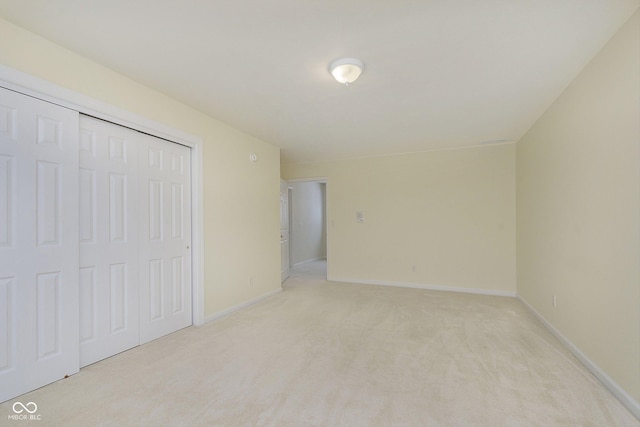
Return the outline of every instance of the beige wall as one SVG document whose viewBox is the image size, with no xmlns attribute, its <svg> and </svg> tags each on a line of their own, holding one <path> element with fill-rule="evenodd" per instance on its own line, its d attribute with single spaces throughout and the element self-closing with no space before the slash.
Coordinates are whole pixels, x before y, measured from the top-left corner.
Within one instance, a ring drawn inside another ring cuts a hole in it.
<svg viewBox="0 0 640 427">
<path fill-rule="evenodd" d="M 325 184 L 317 182 L 298 182 L 288 184 L 292 189 L 291 213 L 292 231 L 290 235 L 293 245 L 293 264 L 297 264 L 326 257 L 325 202 Z"/>
<path fill-rule="evenodd" d="M 561 333 L 636 400 L 640 400 L 640 63 L 640 15 L 637 11 L 634 16 L 591 62 L 520 141 L 517 146 L 517 241 L 518 293 Z M 557 307 L 553 307 L 553 295 L 557 295 Z"/>
<path fill-rule="evenodd" d="M 283 165 L 284 179 L 327 177 L 328 243 L 327 244 L 328 276 L 333 279 L 460 288 L 511 294 L 515 293 L 515 146 L 511 144 L 340 161 L 328 163 Z M 363 211 L 365 223 L 356 223 L 356 211 Z"/>
<path fill-rule="evenodd" d="M 55 84 L 197 136 L 203 139 L 204 169 L 205 315 L 210 315 L 280 288 L 279 256 L 279 149 L 247 135 L 159 93 L 0 19 L 0 64 L 51 82 Z M 257 153 L 259 160 L 256 164 L 249 161 L 249 152 Z M 253 285 L 249 285 L 249 276 L 253 276 Z"/>
</svg>

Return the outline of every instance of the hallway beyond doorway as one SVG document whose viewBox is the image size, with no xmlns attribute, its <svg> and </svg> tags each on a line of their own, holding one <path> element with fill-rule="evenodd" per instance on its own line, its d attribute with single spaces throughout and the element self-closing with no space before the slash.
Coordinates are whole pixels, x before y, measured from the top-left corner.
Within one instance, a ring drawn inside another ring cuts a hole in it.
<svg viewBox="0 0 640 427">
<path fill-rule="evenodd" d="M 295 266 L 290 268 L 290 277 L 300 278 L 305 279 L 314 279 L 325 280 L 327 276 L 327 262 L 325 258 L 320 260 L 314 260 L 299 264 Z"/>
</svg>

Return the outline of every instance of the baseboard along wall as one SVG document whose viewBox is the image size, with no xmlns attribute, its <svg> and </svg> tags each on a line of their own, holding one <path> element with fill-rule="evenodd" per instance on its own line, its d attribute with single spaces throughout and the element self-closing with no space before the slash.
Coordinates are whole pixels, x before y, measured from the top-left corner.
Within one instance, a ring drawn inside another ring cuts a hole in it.
<svg viewBox="0 0 640 427">
<path fill-rule="evenodd" d="M 341 278 L 331 276 L 326 278 L 328 281 L 349 283 L 374 285 L 383 286 L 400 287 L 440 291 L 454 292 L 474 294 L 509 297 L 517 297 L 515 292 L 469 288 L 453 287 L 438 285 L 421 284 L 401 282 L 395 282 L 372 280 L 351 279 Z"/>
<path fill-rule="evenodd" d="M 325 260 L 327 259 L 325 255 L 324 257 L 318 257 L 302 261 L 296 263 L 291 267 L 296 267 L 304 264 L 316 261 Z"/>
<path fill-rule="evenodd" d="M 208 323 L 219 319 L 227 316 L 233 313 L 242 309 L 258 303 L 266 299 L 278 294 L 282 292 L 282 288 L 279 288 L 242 303 L 239 304 L 213 314 L 206 317 L 204 323 Z"/>
<path fill-rule="evenodd" d="M 527 302 L 523 297 L 516 296 L 538 320 L 543 323 L 548 330 L 591 372 L 635 417 L 640 419 L 640 404 L 626 392 L 610 377 L 599 367 L 584 354 L 581 350 L 562 334 Z"/>
</svg>

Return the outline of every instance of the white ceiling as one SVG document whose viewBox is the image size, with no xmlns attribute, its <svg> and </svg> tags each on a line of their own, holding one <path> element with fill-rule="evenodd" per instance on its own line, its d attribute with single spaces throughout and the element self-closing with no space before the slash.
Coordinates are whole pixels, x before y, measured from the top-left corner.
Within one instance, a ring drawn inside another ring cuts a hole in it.
<svg viewBox="0 0 640 427">
<path fill-rule="evenodd" d="M 283 161 L 304 162 L 478 145 L 489 140 L 517 141 L 640 4 L 637 0 L 179 0 L 0 0 L 0 16 L 244 131 L 282 148 Z M 328 72 L 328 63 L 345 55 L 362 59 L 366 68 L 359 80 L 346 88 L 334 81 Z"/>
</svg>

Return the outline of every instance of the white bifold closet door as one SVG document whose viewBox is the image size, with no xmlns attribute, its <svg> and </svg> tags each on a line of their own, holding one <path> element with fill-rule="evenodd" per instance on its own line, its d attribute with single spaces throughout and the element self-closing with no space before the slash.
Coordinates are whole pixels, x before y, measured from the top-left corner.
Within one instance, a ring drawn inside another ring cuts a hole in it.
<svg viewBox="0 0 640 427">
<path fill-rule="evenodd" d="M 74 111 L 0 88 L 0 402 L 4 401 L 79 371 L 78 297 L 78 113 Z"/>
<path fill-rule="evenodd" d="M 165 335 L 192 324 L 191 244 L 191 213 L 190 148 L 144 134 L 140 134 L 139 198 L 141 202 L 140 213 L 140 344 L 144 343 Z"/>
<path fill-rule="evenodd" d="M 75 373 L 83 366 L 192 324 L 191 313 L 191 248 L 190 148 L 95 119 L 80 116 L 78 112 L 0 87 L 0 402 L 4 401 Z"/>
<path fill-rule="evenodd" d="M 138 140 L 138 132 L 100 120 L 82 116 L 80 122 L 80 226 L 80 362 L 82 367 L 138 345 L 139 341 L 139 251 Z"/>
<path fill-rule="evenodd" d="M 80 363 L 84 366 L 191 325 L 191 251 L 190 148 L 93 118 L 81 116 L 80 129 Z"/>
</svg>

